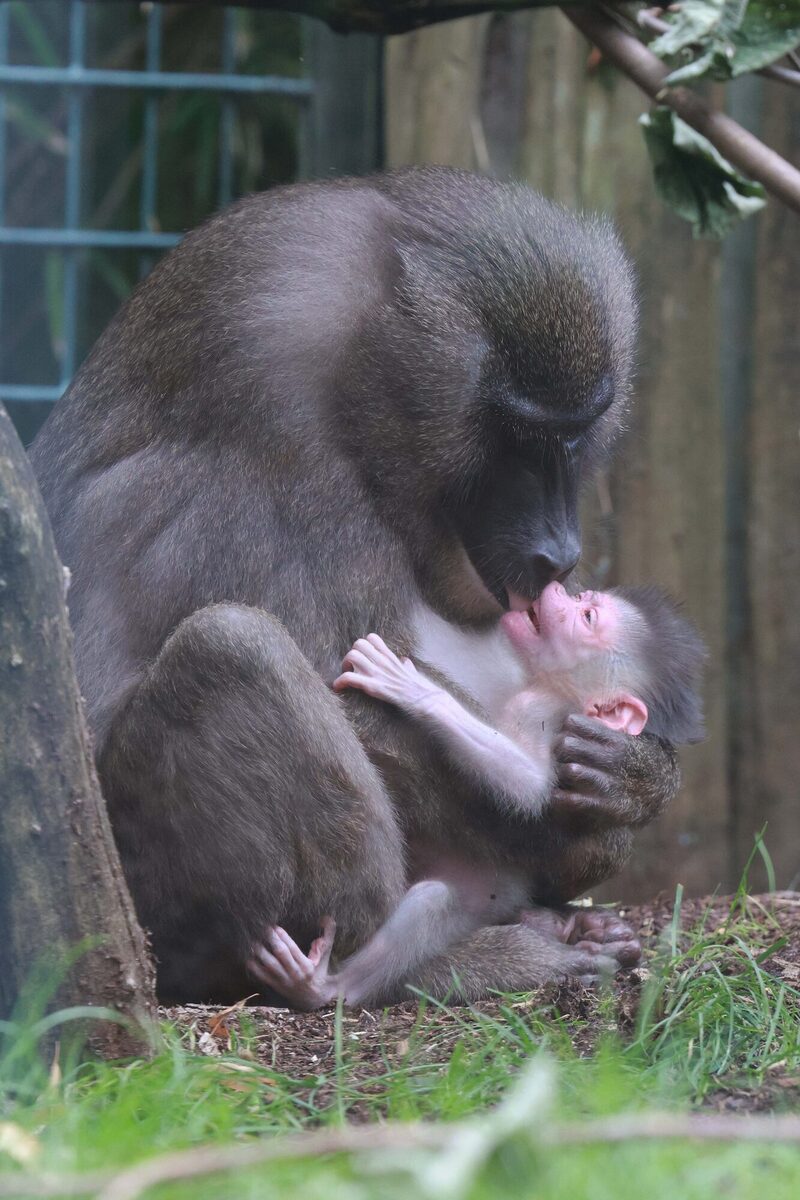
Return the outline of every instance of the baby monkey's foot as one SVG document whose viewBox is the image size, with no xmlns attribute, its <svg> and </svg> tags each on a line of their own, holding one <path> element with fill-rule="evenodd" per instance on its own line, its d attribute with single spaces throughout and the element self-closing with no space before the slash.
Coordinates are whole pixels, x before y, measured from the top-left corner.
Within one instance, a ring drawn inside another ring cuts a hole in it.
<svg viewBox="0 0 800 1200">
<path fill-rule="evenodd" d="M 329 964 L 336 928 L 334 920 L 326 916 L 322 922 L 322 935 L 313 941 L 308 954 L 304 954 L 286 931 L 277 925 L 268 929 L 265 943 L 255 947 L 246 967 L 254 977 L 286 999 L 289 1004 L 298 1009 L 308 1011 L 324 1006 L 334 1000 L 337 992 L 335 978 L 329 974 Z"/>
<path fill-rule="evenodd" d="M 524 911 L 520 918 L 521 922 L 542 932 L 551 934 L 564 944 L 576 946 L 591 953 L 601 954 L 613 957 L 621 967 L 634 967 L 641 959 L 641 946 L 632 928 L 613 912 L 598 908 L 564 906 L 559 908 L 540 908 Z"/>
</svg>

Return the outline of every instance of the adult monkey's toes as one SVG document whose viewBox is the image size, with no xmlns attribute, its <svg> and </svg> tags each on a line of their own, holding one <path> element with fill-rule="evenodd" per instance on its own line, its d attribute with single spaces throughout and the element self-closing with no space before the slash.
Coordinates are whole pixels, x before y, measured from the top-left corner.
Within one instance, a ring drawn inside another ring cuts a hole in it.
<svg viewBox="0 0 800 1200">
<path fill-rule="evenodd" d="M 636 966 L 641 957 L 641 947 L 637 939 L 603 942 L 588 940 L 568 943 L 592 954 L 600 954 L 614 959 L 617 967 L 628 968 Z"/>
<path fill-rule="evenodd" d="M 613 956 L 619 966 L 628 967 L 636 966 L 641 957 L 641 945 L 630 925 L 611 911 L 599 908 L 565 906 L 557 908 L 540 908 L 528 910 L 521 914 L 521 922 L 546 934 L 550 934 L 567 945 L 579 946 L 591 952 L 596 952 L 601 949 L 604 954 Z"/>
<path fill-rule="evenodd" d="M 641 945 L 630 925 L 614 913 L 608 910 L 591 908 L 579 908 L 571 910 L 561 937 L 569 944 L 580 945 L 590 943 L 601 944 L 605 953 L 613 954 L 621 965 L 627 967 L 635 966 L 641 958 Z"/>
</svg>

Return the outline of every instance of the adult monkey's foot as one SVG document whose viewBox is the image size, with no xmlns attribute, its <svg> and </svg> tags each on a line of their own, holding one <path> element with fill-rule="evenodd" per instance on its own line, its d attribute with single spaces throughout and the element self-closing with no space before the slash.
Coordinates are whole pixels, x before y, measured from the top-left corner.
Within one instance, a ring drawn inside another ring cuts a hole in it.
<svg viewBox="0 0 800 1200">
<path fill-rule="evenodd" d="M 279 926 L 271 926 L 267 932 L 265 943 L 256 946 L 246 966 L 254 978 L 279 994 L 292 1006 L 303 1011 L 309 1011 L 330 1004 L 337 996 L 336 978 L 329 973 L 329 964 L 336 928 L 333 918 L 325 917 L 322 922 L 322 935 L 314 940 L 307 955 L 303 953 L 288 933 Z"/>
<path fill-rule="evenodd" d="M 565 944 L 576 946 L 591 953 L 602 954 L 614 958 L 621 967 L 629 968 L 635 966 L 641 958 L 641 945 L 632 928 L 613 912 L 599 908 L 566 906 L 556 908 L 548 907 L 525 910 L 520 914 L 520 922 L 543 933 L 549 934 Z"/>
</svg>

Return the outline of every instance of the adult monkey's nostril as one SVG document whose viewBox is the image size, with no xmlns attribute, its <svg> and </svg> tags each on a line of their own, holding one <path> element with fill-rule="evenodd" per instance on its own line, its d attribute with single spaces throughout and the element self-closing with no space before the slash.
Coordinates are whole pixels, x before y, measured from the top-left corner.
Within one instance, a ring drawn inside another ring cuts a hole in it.
<svg viewBox="0 0 800 1200">
<path fill-rule="evenodd" d="M 531 567 L 537 579 L 541 581 L 543 586 L 552 581 L 562 582 L 567 578 L 578 562 L 579 550 L 571 541 L 562 546 L 551 544 L 539 549 L 530 559 Z"/>
</svg>

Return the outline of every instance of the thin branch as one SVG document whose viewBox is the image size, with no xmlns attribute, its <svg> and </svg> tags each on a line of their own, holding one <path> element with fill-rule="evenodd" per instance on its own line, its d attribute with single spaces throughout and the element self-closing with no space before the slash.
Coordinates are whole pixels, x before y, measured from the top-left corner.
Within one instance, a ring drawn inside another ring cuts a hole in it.
<svg viewBox="0 0 800 1200">
<path fill-rule="evenodd" d="M 445 1125 L 401 1124 L 320 1130 L 241 1145 L 191 1148 L 159 1156 L 120 1171 L 98 1171 L 68 1176 L 33 1177 L 19 1172 L 0 1175 L 0 1197 L 41 1200 L 91 1194 L 99 1200 L 136 1200 L 156 1185 L 257 1167 L 271 1161 L 322 1157 L 338 1153 L 369 1153 L 377 1151 L 441 1150 L 470 1130 L 472 1122 Z M 537 1140 L 541 1145 L 558 1147 L 591 1144 L 609 1144 L 635 1140 L 687 1140 L 731 1143 L 748 1142 L 800 1144 L 800 1116 L 791 1115 L 681 1114 L 657 1113 L 627 1114 L 580 1122 L 558 1124 L 541 1129 Z"/>
<path fill-rule="evenodd" d="M 800 70 L 795 70 L 775 64 L 771 64 L 754 72 L 755 74 L 781 82 L 793 87 L 800 87 Z M 644 29 L 651 31 L 660 35 L 671 30 L 670 24 L 659 17 L 655 11 L 648 9 L 638 11 L 636 18 L 637 23 Z"/>
<path fill-rule="evenodd" d="M 568 1123 L 554 1126 L 546 1132 L 543 1141 L 556 1145 L 575 1145 L 591 1143 L 615 1143 L 631 1140 L 683 1140 L 733 1142 L 759 1142 L 764 1141 L 786 1143 L 800 1142 L 800 1115 L 763 1115 L 747 1116 L 719 1113 L 682 1114 L 653 1112 L 630 1114 L 595 1119 L 582 1123 Z"/>
<path fill-rule="evenodd" d="M 800 87 L 800 71 L 774 64 L 771 64 L 755 72 L 755 73 L 764 77 L 795 87 Z"/>
<path fill-rule="evenodd" d="M 217 0 L 218 3 L 269 10 L 285 10 L 318 18 L 328 24 L 334 31 L 343 33 L 362 32 L 390 35 L 406 32 L 431 24 L 472 16 L 491 11 L 513 12 L 526 9 L 552 7 L 555 0 Z M 571 2 L 587 4 L 593 0 L 573 0 Z M 165 5 L 173 0 L 158 0 Z"/>
<path fill-rule="evenodd" d="M 761 183 L 765 189 L 796 212 L 800 212 L 800 172 L 786 160 L 725 114 L 711 107 L 702 96 L 688 88 L 664 86 L 669 70 L 643 43 L 624 29 L 607 13 L 596 9 L 561 8 L 565 15 L 604 56 L 625 74 L 654 101 L 670 107 L 687 123 L 707 138 L 726 159 L 745 175 Z"/>
</svg>

